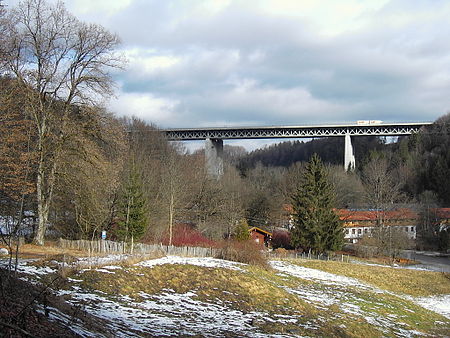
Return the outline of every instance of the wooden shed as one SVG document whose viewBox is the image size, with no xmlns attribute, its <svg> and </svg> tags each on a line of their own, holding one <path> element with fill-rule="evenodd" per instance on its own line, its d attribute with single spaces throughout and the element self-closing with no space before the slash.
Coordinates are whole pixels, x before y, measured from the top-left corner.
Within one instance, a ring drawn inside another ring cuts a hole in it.
<svg viewBox="0 0 450 338">
<path fill-rule="evenodd" d="M 272 233 L 269 232 L 264 230 L 257 227 L 253 227 L 248 230 L 250 234 L 251 237 L 254 241 L 262 246 L 268 246 L 272 237 Z"/>
</svg>

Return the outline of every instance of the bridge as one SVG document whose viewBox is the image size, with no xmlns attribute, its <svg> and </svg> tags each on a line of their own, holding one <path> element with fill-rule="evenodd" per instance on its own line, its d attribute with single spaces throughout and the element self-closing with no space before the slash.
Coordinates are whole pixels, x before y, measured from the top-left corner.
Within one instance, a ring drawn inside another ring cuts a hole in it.
<svg viewBox="0 0 450 338">
<path fill-rule="evenodd" d="M 351 139 L 352 136 L 396 136 L 409 135 L 417 132 L 425 126 L 433 124 L 430 122 L 392 123 L 382 123 L 382 121 L 358 121 L 357 123 L 351 124 L 329 125 L 289 126 L 249 127 L 190 128 L 174 129 L 168 129 L 162 130 L 168 140 L 173 141 L 205 140 L 205 150 L 206 164 L 208 172 L 211 176 L 218 177 L 223 174 L 223 163 L 222 159 L 224 139 L 261 139 L 294 138 L 337 137 L 345 137 L 344 168 L 347 170 L 355 167 L 355 161 Z"/>
</svg>

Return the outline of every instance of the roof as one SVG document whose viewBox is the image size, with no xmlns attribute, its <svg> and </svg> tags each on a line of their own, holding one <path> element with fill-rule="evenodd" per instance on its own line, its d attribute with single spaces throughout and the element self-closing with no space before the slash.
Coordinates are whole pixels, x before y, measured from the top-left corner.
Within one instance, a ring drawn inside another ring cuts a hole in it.
<svg viewBox="0 0 450 338">
<path fill-rule="evenodd" d="M 248 230 L 250 232 L 256 231 L 269 236 L 272 237 L 272 233 L 269 232 L 264 230 L 257 227 L 253 227 Z"/>
<path fill-rule="evenodd" d="M 438 208 L 440 209 L 436 209 L 436 213 L 438 217 L 438 218 L 443 219 L 450 219 L 450 208 Z"/>
<path fill-rule="evenodd" d="M 336 209 L 336 211 L 339 216 L 340 220 L 345 221 L 373 221 L 377 220 L 381 214 L 385 220 L 408 220 L 419 219 L 419 214 L 410 209 L 403 208 L 390 211 L 364 210 Z"/>
</svg>

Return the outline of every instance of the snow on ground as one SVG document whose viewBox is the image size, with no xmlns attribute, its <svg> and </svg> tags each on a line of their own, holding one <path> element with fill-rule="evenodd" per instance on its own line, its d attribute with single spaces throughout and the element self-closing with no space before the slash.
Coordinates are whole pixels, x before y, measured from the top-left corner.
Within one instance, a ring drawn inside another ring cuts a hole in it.
<svg viewBox="0 0 450 338">
<path fill-rule="evenodd" d="M 425 297 L 413 298 L 413 301 L 419 305 L 427 309 L 438 313 L 450 319 L 450 294 L 446 295 L 434 296 L 429 297 Z"/>
<path fill-rule="evenodd" d="M 220 335 L 263 336 L 252 323 L 260 321 L 283 323 L 292 322 L 302 325 L 295 316 L 280 316 L 257 312 L 247 313 L 232 309 L 229 305 L 218 300 L 211 302 L 203 302 L 198 300 L 194 290 L 180 295 L 172 290 L 165 290 L 162 294 L 152 295 L 140 293 L 141 301 L 133 300 L 126 296 L 114 295 L 107 295 L 99 291 L 89 292 L 76 285 L 72 285 L 71 290 L 59 291 L 60 295 L 69 294 L 71 303 L 81 305 L 87 311 L 108 321 L 110 328 L 120 336 L 169 335 L 176 332 L 182 335 L 190 335 L 215 336 Z M 393 332 L 398 336 L 410 337 L 421 333 L 405 330 L 399 323 L 399 318 L 393 315 L 379 316 L 384 311 L 375 311 L 386 306 L 381 301 L 377 302 L 375 294 L 382 292 L 389 293 L 355 279 L 297 265 L 283 261 L 270 261 L 271 266 L 280 273 L 316 282 L 312 284 L 305 284 L 297 288 L 284 288 L 289 292 L 320 309 L 326 310 L 332 305 L 338 306 L 342 312 L 358 316 L 389 334 Z M 189 264 L 206 267 L 231 269 L 245 272 L 245 264 L 210 258 L 194 258 L 169 256 L 161 258 L 143 261 L 135 265 L 151 268 L 157 265 L 170 264 Z M 450 295 L 416 298 L 400 295 L 396 296 L 411 300 L 424 307 L 450 318 Z M 54 268 L 33 266 L 33 260 L 20 260 L 18 271 L 33 275 L 41 275 L 56 272 Z M 80 259 L 82 266 L 113 264 L 128 257 L 124 255 L 110 255 L 103 257 L 96 257 Z M 107 265 L 95 270 L 106 273 L 111 273 L 123 267 L 115 265 Z M 367 297 L 367 292 L 374 292 L 374 297 Z M 82 281 L 78 279 L 70 279 L 75 284 Z M 309 323 L 312 327 L 319 324 Z M 55 317 L 61 316 L 55 312 Z M 1 265 L 7 261 L 0 261 Z"/>
<path fill-rule="evenodd" d="M 111 255 L 101 256 L 83 257 L 78 259 L 76 263 L 76 265 L 84 267 L 93 266 L 99 266 L 108 264 L 112 263 L 116 263 L 127 259 L 132 256 L 131 255 L 123 254 L 109 254 Z"/>
<path fill-rule="evenodd" d="M 140 336 L 144 335 L 161 336 L 172 335 L 175 331 L 179 336 L 198 335 L 207 337 L 226 336 L 230 335 L 237 336 L 266 337 L 271 335 L 259 333 L 257 328 L 251 324 L 258 320 L 284 323 L 288 321 L 298 321 L 294 318 L 270 318 L 269 314 L 258 312 L 245 313 L 228 308 L 226 304 L 197 301 L 195 292 L 189 292 L 182 294 L 175 293 L 171 289 L 162 294 L 156 295 L 140 294 L 144 301 L 138 302 L 126 296 L 107 297 L 103 295 L 83 292 L 79 289 L 70 293 L 72 303 L 83 305 L 84 309 L 92 314 L 108 321 L 110 328 L 119 336 Z M 277 338 L 283 335 L 276 335 Z"/>
<path fill-rule="evenodd" d="M 57 270 L 53 268 L 44 266 L 36 266 L 31 264 L 37 260 L 35 259 L 20 259 L 18 262 L 17 268 L 17 272 L 21 273 L 25 273 L 31 275 L 36 275 L 41 276 L 56 272 Z M 1 260 L 0 261 L 0 267 L 7 268 L 9 260 L 5 259 Z M 14 268 L 14 260 L 13 262 L 13 270 Z"/>
<path fill-rule="evenodd" d="M 245 266 L 245 264 L 208 257 L 201 258 L 197 257 L 190 257 L 170 256 L 166 256 L 166 257 L 144 261 L 137 264 L 138 266 L 147 267 L 152 267 L 156 265 L 171 264 L 188 264 L 205 267 L 218 268 L 225 268 L 235 270 L 242 271 L 242 266 Z"/>
<path fill-rule="evenodd" d="M 282 261 L 270 261 L 272 267 L 286 274 L 308 280 L 319 281 L 326 286 L 319 289 L 314 286 L 309 286 L 305 285 L 298 289 L 286 289 L 291 293 L 295 294 L 307 302 L 313 304 L 319 308 L 325 308 L 333 304 L 338 305 L 343 312 L 364 316 L 367 322 L 382 327 L 388 327 L 392 329 L 397 330 L 397 334 L 407 336 L 413 334 L 412 332 L 404 332 L 396 326 L 396 322 L 395 318 L 383 317 L 375 313 L 371 315 L 361 310 L 361 304 L 373 302 L 359 297 L 355 294 L 346 291 L 346 287 L 355 287 L 378 293 L 383 293 L 394 294 L 360 282 L 356 279 L 342 276 L 314 269 L 304 267 Z M 401 298 L 410 300 L 427 309 L 440 314 L 450 319 L 450 295 L 446 295 L 429 297 L 421 297 L 417 298 L 404 295 L 395 295 Z M 373 304 L 382 307 L 384 304 Z"/>
<path fill-rule="evenodd" d="M 297 277 L 308 280 L 318 280 L 326 284 L 331 285 L 355 286 L 360 287 L 365 289 L 369 288 L 371 289 L 378 290 L 378 289 L 363 283 L 358 280 L 354 278 L 347 277 L 334 274 L 315 269 L 300 266 L 283 261 L 270 261 L 270 265 L 275 269 L 291 275 Z"/>
</svg>

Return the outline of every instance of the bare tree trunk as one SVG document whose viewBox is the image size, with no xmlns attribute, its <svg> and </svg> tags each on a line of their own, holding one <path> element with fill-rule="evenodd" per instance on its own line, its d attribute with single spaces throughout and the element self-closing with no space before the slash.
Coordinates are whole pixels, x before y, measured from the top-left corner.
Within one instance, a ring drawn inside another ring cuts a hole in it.
<svg viewBox="0 0 450 338">
<path fill-rule="evenodd" d="M 44 162 L 41 157 L 39 164 L 37 179 L 37 195 L 38 217 L 38 225 L 36 233 L 34 239 L 34 243 L 38 245 L 43 245 L 46 228 L 48 220 L 49 208 L 49 200 L 46 196 L 45 190 L 45 182 L 46 178 L 45 175 Z"/>
<path fill-rule="evenodd" d="M 173 225 L 174 207 L 174 194 L 173 189 L 172 189 L 170 197 L 169 214 L 169 245 L 172 245 L 173 233 Z"/>
<path fill-rule="evenodd" d="M 38 245 L 44 245 L 44 240 L 45 234 L 47 227 L 50 208 L 52 197 L 53 190 L 56 171 L 56 160 L 52 163 L 52 167 L 47 178 L 45 171 L 45 160 L 41 157 L 39 163 L 38 171 L 37 176 L 37 187 L 36 185 L 37 193 L 38 219 L 38 226 L 36 234 L 33 242 Z M 43 153 L 41 150 L 41 154 Z"/>
</svg>

